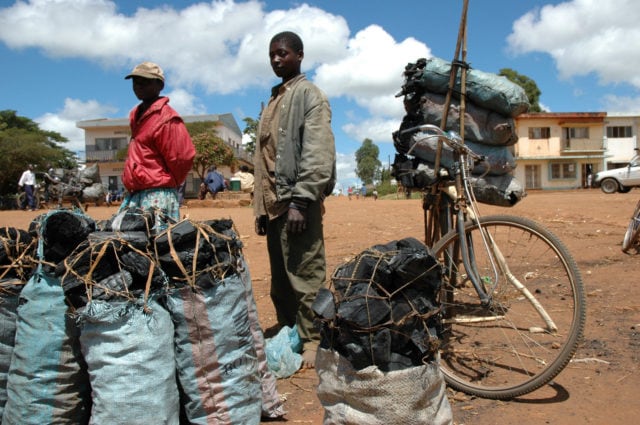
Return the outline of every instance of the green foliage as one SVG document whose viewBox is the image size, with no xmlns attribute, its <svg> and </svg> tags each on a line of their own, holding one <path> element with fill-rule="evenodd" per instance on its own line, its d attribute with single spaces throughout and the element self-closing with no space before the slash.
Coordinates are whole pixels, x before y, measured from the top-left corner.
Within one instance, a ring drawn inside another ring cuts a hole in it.
<svg viewBox="0 0 640 425">
<path fill-rule="evenodd" d="M 34 164 L 35 173 L 47 171 L 50 167 L 68 169 L 77 167 L 77 162 L 74 153 L 58 144 L 69 141 L 57 132 L 41 130 L 37 123 L 28 118 L 19 116 L 12 110 L 2 110 L 0 114 L 0 170 L 0 194 L 4 195 L 14 193 L 18 190 L 17 184 L 22 172 L 26 169 L 28 164 Z"/>
<path fill-rule="evenodd" d="M 542 112 L 539 101 L 541 93 L 535 81 L 526 76 L 522 75 L 511 69 L 507 68 L 500 69 L 499 75 L 503 76 L 522 87 L 527 95 L 530 105 L 528 112 Z"/>
<path fill-rule="evenodd" d="M 380 184 L 377 187 L 378 192 L 379 196 L 380 197 L 392 194 L 396 195 L 397 191 L 397 185 L 392 185 L 390 180 L 382 180 Z"/>
<path fill-rule="evenodd" d="M 245 129 L 243 130 L 243 134 L 250 136 L 250 141 L 245 144 L 244 148 L 248 153 L 252 154 L 255 152 L 256 142 L 259 120 L 255 120 L 250 117 L 242 118 L 246 125 Z"/>
<path fill-rule="evenodd" d="M 192 137 L 196 152 L 193 168 L 201 179 L 204 180 L 208 168 L 212 165 L 220 166 L 225 165 L 232 166 L 236 161 L 233 149 L 225 143 L 223 139 L 218 136 L 214 129 L 209 131 L 197 134 Z"/>
<path fill-rule="evenodd" d="M 194 159 L 193 169 L 203 181 L 208 169 L 211 165 L 221 166 L 219 165 L 226 165 L 230 166 L 235 164 L 236 160 L 233 149 L 220 138 L 217 133 L 217 127 L 223 124 L 218 121 L 199 121 L 185 124 L 192 139 L 196 151 L 196 155 Z"/>
<path fill-rule="evenodd" d="M 374 179 L 379 176 L 379 174 L 381 163 L 378 158 L 379 154 L 379 148 L 370 139 L 365 138 L 362 145 L 356 152 L 356 174 L 365 185 L 369 185 L 373 183 Z"/>
</svg>

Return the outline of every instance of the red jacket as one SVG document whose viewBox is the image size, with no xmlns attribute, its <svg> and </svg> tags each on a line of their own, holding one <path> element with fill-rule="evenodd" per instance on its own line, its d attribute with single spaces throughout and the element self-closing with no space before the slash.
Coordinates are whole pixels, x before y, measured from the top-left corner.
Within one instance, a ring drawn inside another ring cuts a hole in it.
<svg viewBox="0 0 640 425">
<path fill-rule="evenodd" d="M 123 184 L 130 193 L 142 190 L 156 188 L 176 188 L 183 183 L 192 167 L 195 154 L 195 149 L 183 121 L 176 111 L 168 105 L 169 99 L 165 97 L 161 97 L 146 111 L 138 121 L 134 120 L 139 106 L 133 108 L 129 115 L 132 137 L 129 144 L 127 158 L 122 176 Z"/>
</svg>

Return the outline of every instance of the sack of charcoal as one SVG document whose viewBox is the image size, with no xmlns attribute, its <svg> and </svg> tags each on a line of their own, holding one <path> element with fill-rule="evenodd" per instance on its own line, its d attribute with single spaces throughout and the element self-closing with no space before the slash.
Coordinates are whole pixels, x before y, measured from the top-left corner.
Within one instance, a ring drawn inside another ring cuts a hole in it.
<svg viewBox="0 0 640 425">
<path fill-rule="evenodd" d="M 169 227 L 154 239 L 157 262 L 170 279 L 168 295 L 162 300 L 173 321 L 175 329 L 175 351 L 178 380 L 182 391 L 181 397 L 184 411 L 189 423 L 217 423 L 260 424 L 261 417 L 276 418 L 285 413 L 276 393 L 275 378 L 266 369 L 263 337 L 259 327 L 249 276 L 241 250 L 242 244 L 230 220 L 214 220 L 202 222 L 183 220 Z"/>
<path fill-rule="evenodd" d="M 176 381 L 173 341 L 174 329 L 169 313 L 159 304 L 158 298 L 164 294 L 168 280 L 157 264 L 151 250 L 149 231 L 144 225 L 130 227 L 143 230 L 94 232 L 56 267 L 67 301 L 73 308 L 80 330 L 80 347 L 87 365 L 92 392 L 91 423 L 177 423 L 179 419 L 179 393 Z"/>
<path fill-rule="evenodd" d="M 20 290 L 16 318 L 15 335 L 10 365 L 7 375 L 7 400 L 3 410 L 2 423 L 8 425 L 70 424 L 88 423 L 91 400 L 91 390 L 87 369 L 80 351 L 79 328 L 71 316 L 59 278 L 53 273 L 56 264 L 72 252 L 95 228 L 95 224 L 91 218 L 78 211 L 55 210 L 35 218 L 28 229 L 36 241 L 36 253 L 37 265 L 30 277 Z"/>
<path fill-rule="evenodd" d="M 442 281 L 442 267 L 424 244 L 412 237 L 380 245 L 373 246 L 336 269 L 331 280 L 331 289 L 320 290 L 313 307 L 317 315 L 321 333 L 321 342 L 316 361 L 317 372 L 319 377 L 318 396 L 325 410 L 324 423 L 375 424 L 401 423 L 442 424 L 451 423 L 451 409 L 446 398 L 444 378 L 440 370 L 438 353 L 441 310 L 437 297 Z"/>
</svg>

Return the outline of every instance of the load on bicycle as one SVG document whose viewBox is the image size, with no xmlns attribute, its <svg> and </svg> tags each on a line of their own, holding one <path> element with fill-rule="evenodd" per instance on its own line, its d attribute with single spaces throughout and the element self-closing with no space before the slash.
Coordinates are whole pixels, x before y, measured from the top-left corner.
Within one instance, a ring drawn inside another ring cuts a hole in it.
<svg viewBox="0 0 640 425">
<path fill-rule="evenodd" d="M 462 103 L 460 98 L 462 79 L 460 73 L 456 73 L 452 94 L 447 103 L 447 95 L 452 64 L 436 58 L 418 60 L 407 65 L 404 72 L 405 82 L 399 95 L 404 95 L 405 116 L 398 131 L 394 133 L 394 143 L 397 153 L 394 163 L 394 174 L 404 187 L 424 189 L 434 182 L 434 167 L 439 143 L 420 130 L 410 131 L 427 123 L 463 135 L 464 143 L 473 151 L 487 159 L 483 164 L 472 165 L 471 169 L 474 192 L 479 202 L 501 206 L 513 206 L 526 195 L 523 186 L 511 173 L 516 167 L 512 147 L 517 141 L 514 118 L 518 115 L 527 111 L 529 105 L 527 96 L 523 88 L 504 77 L 472 69 L 467 69 L 466 96 Z M 450 146 L 441 144 L 440 165 L 449 169 L 455 159 Z M 453 63 L 453 68 L 469 67 L 463 63 Z"/>
<path fill-rule="evenodd" d="M 420 59 L 405 66 L 405 82 L 398 96 L 403 96 L 406 113 L 399 128 L 393 135 L 397 152 L 392 172 L 403 187 L 422 190 L 425 227 L 425 242 L 445 269 L 438 300 L 442 308 L 442 329 L 440 345 L 440 367 L 448 384 L 455 389 L 486 398 L 507 399 L 531 392 L 546 384 L 565 368 L 575 352 L 582 337 L 586 314 L 584 290 L 579 270 L 569 251 L 553 233 L 539 224 L 524 217 L 505 215 L 481 216 L 477 203 L 509 207 L 525 198 L 525 190 L 512 173 L 516 165 L 512 150 L 517 141 L 514 118 L 527 111 L 529 104 L 525 90 L 505 77 L 472 69 L 466 61 L 466 16 L 464 12 L 454 60 L 449 63 L 437 58 Z"/>
</svg>

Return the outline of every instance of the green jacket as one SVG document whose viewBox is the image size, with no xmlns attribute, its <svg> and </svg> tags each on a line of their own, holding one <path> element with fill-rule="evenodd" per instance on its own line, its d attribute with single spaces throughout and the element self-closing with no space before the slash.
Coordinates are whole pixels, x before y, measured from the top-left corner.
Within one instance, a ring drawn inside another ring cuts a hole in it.
<svg viewBox="0 0 640 425">
<path fill-rule="evenodd" d="M 283 94 L 279 120 L 281 130 L 278 136 L 275 166 L 276 191 L 279 201 L 294 201 L 300 204 L 306 204 L 321 200 L 332 193 L 336 178 L 336 161 L 334 137 L 331 127 L 331 109 L 326 95 L 312 83 L 304 78 Z"/>
</svg>

